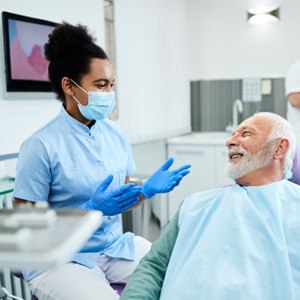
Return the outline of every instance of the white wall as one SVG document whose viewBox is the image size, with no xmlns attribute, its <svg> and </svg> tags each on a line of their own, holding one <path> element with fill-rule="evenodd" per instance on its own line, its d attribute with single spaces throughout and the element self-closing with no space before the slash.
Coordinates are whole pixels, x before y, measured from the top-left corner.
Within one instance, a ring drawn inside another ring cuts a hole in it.
<svg viewBox="0 0 300 300">
<path fill-rule="evenodd" d="M 117 47 L 117 61 L 119 96 L 119 115 L 120 121 L 127 130 L 133 143 L 167 137 L 190 131 L 190 99 L 188 75 L 188 49 L 186 41 L 187 31 L 187 19 L 185 2 L 181 0 L 115 0 L 116 35 Z"/>
<path fill-rule="evenodd" d="M 265 4 L 263 0 L 258 1 L 242 0 L 203 0 L 199 1 L 187 0 L 187 13 L 189 17 L 189 42 L 188 46 L 189 52 L 190 79 L 219 79 L 272 76 L 277 77 L 283 76 L 291 64 L 300 58 L 300 40 L 298 36 L 300 33 L 300 20 L 299 16 L 300 6 L 300 2 L 296 0 L 273 1 L 269 0 L 269 4 L 280 4 L 280 22 L 271 24 L 258 25 L 252 26 L 246 23 L 246 10 L 253 4 Z"/>
<path fill-rule="evenodd" d="M 238 78 L 254 76 L 283 76 L 291 63 L 300 57 L 300 41 L 297 37 L 297 32 L 300 25 L 298 14 L 300 10 L 300 1 L 288 0 L 281 1 L 281 19 L 280 23 L 263 26 L 249 26 L 246 22 L 246 10 L 251 0 L 116 0 L 115 5 L 117 56 L 117 69 L 119 89 L 119 115 L 121 124 L 126 128 L 133 143 L 137 143 L 179 134 L 190 130 L 190 103 L 189 80 L 199 79 Z M 17 152 L 22 140 L 57 113 L 61 104 L 54 99 L 54 95 L 18 93 L 13 99 L 6 99 L 3 57 L 1 54 L 0 68 L 0 154 Z M 46 1 L 32 0 L 1 0 L 1 6 L 3 10 L 58 22 L 65 20 L 69 22 L 86 24 L 94 33 L 100 46 L 104 45 L 103 5 L 102 0 L 73 1 L 69 0 L 61 1 L 56 0 Z M 0 46 L 2 50 L 3 43 L 1 35 Z"/>
<path fill-rule="evenodd" d="M 57 113 L 60 108 L 60 103 L 55 98 L 54 94 L 50 93 L 14 93 L 9 96 L 6 94 L 5 81 L 3 50 L 1 50 L 0 69 L 0 155 L 14 152 L 18 152 L 20 144 L 25 138 Z M 66 0 L 62 1 L 58 0 L 45 1 L 35 0 L 1 0 L 1 10 L 56 22 L 66 21 L 74 24 L 81 23 L 88 26 L 88 27 L 97 39 L 97 44 L 104 45 L 104 28 L 103 5 L 102 0 L 88 0 L 82 1 Z M 0 39 L 0 49 L 3 49 L 2 23 L 1 21 L 0 30 L 1 34 Z"/>
</svg>

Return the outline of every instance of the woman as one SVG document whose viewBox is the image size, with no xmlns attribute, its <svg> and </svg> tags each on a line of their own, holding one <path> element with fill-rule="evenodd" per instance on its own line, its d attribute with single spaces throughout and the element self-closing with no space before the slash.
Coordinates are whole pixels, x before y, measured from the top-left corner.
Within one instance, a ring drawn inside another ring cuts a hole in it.
<svg viewBox="0 0 300 300">
<path fill-rule="evenodd" d="M 116 123 L 107 119 L 115 104 L 113 88 L 115 80 L 114 70 L 104 51 L 94 43 L 93 39 L 84 26 L 75 26 L 64 23 L 54 30 L 45 46 L 45 54 L 49 62 L 49 77 L 57 97 L 63 104 L 59 115 L 37 131 L 22 144 L 19 155 L 14 194 L 17 204 L 24 201 L 47 201 L 50 206 L 56 208 L 68 208 L 95 209 L 103 212 L 104 220 L 101 226 L 79 252 L 72 258 L 72 262 L 44 271 L 25 272 L 24 277 L 33 292 L 40 300 L 47 299 L 77 300 L 88 299 L 117 299 L 118 297 L 108 283 L 126 283 L 139 261 L 150 248 L 150 242 L 131 233 L 123 234 L 119 214 L 140 203 L 144 197 L 150 198 L 156 194 L 171 191 L 189 171 L 189 164 L 173 171 L 168 171 L 174 159 L 170 159 L 160 168 L 139 188 L 129 183 L 129 177 L 135 169 L 129 142 L 123 129 Z"/>
</svg>

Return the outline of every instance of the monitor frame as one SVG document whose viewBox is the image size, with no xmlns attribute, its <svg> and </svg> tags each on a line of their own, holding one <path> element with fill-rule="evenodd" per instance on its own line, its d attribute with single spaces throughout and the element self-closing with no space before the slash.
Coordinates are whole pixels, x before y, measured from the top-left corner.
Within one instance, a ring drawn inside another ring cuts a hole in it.
<svg viewBox="0 0 300 300">
<path fill-rule="evenodd" d="M 35 24 L 39 26 L 49 26 L 54 28 L 59 24 L 54 22 L 35 18 L 3 11 L 2 14 L 3 34 L 4 50 L 5 75 L 6 79 L 6 92 L 52 92 L 51 84 L 48 78 L 46 79 L 14 79 L 12 76 L 12 55 L 10 47 L 10 20 L 14 21 L 18 21 L 25 22 L 31 24 Z M 47 41 L 48 37 L 45 38 L 45 44 Z M 32 33 L 33 39 L 34 37 L 34 33 Z M 47 72 L 48 75 L 48 69 Z"/>
</svg>

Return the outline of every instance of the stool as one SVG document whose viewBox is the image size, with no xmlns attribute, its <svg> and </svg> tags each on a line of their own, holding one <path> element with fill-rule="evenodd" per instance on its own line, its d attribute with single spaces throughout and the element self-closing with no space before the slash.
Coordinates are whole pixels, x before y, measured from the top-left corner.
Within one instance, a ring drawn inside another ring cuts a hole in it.
<svg viewBox="0 0 300 300">
<path fill-rule="evenodd" d="M 121 295 L 124 289 L 126 284 L 118 283 L 112 283 L 110 284 L 113 289 L 120 295 Z M 23 275 L 21 272 L 12 272 L 13 275 L 22 280 L 24 280 Z M 36 295 L 31 294 L 31 300 L 39 300 Z"/>
<path fill-rule="evenodd" d="M 21 272 L 12 272 L 13 275 L 18 278 L 22 280 L 24 280 L 23 275 Z M 31 293 L 31 300 L 39 300 L 36 296 Z"/>
</svg>

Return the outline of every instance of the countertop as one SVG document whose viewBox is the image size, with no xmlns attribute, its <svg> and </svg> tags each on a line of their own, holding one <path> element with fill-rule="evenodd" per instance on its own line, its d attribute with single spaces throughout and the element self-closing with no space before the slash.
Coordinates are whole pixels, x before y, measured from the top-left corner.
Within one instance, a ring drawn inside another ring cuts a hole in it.
<svg viewBox="0 0 300 300">
<path fill-rule="evenodd" d="M 223 145 L 225 146 L 226 141 L 230 138 L 231 134 L 232 133 L 226 132 L 192 132 L 192 133 L 168 139 L 167 142 L 168 145 Z"/>
</svg>

